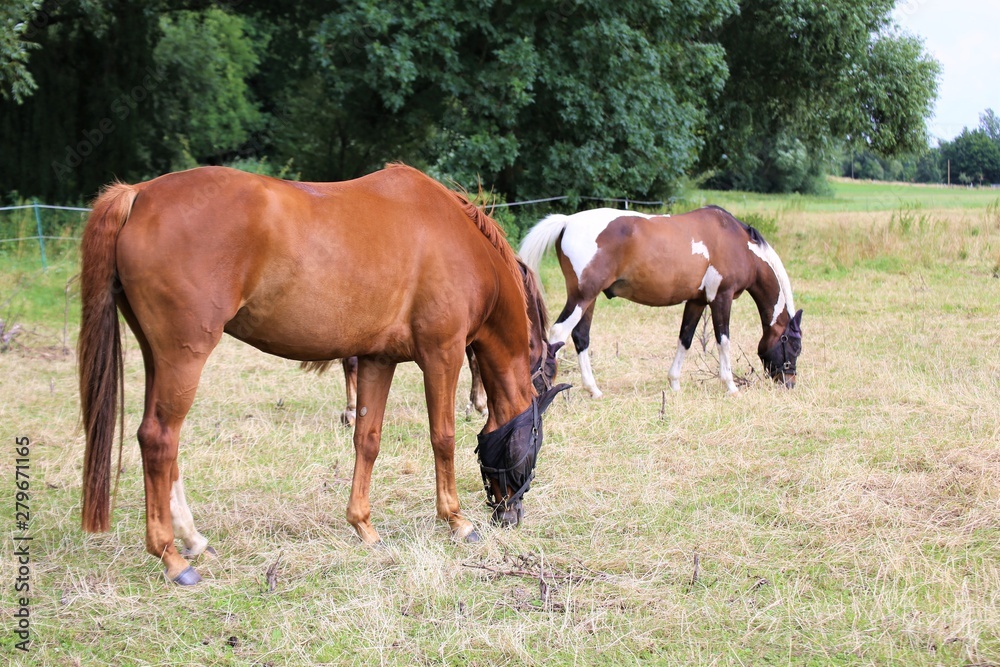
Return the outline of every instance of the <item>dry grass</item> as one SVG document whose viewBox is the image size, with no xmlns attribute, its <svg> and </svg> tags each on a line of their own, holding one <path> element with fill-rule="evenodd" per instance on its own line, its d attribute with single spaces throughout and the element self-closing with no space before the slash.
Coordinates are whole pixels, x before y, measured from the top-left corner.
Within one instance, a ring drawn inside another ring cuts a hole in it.
<svg viewBox="0 0 1000 667">
<path fill-rule="evenodd" d="M 520 530 L 490 529 L 473 448 L 482 420 L 459 417 L 457 468 L 463 508 L 486 536 L 482 545 L 455 545 L 434 515 L 434 480 L 419 373 L 411 364 L 400 368 L 390 398 L 382 447 L 373 482 L 373 516 L 387 547 L 373 551 L 358 544 L 344 518 L 354 456 L 349 432 L 338 426 L 344 392 L 335 373 L 320 379 L 227 338 L 211 359 L 183 435 L 181 462 L 196 523 L 221 554 L 197 563 L 206 581 L 191 591 L 167 585 L 157 561 L 145 554 L 141 468 L 134 439 L 126 443 L 121 489 L 112 533 L 90 537 L 78 531 L 82 442 L 72 358 L 15 351 L 0 356 L 6 396 L 1 415 L 10 432 L 32 437 L 33 645 L 25 664 L 68 665 L 547 664 L 719 664 L 980 665 L 1000 663 L 1000 424 L 997 311 L 1000 304 L 1000 222 L 981 210 L 926 211 L 903 225 L 904 211 L 868 214 L 783 213 L 773 243 L 781 251 L 806 318 L 798 387 L 790 393 L 753 377 L 759 320 L 748 296 L 737 301 L 732 328 L 734 345 L 747 353 L 735 369 L 753 381 L 732 398 L 716 379 L 712 348 L 688 358 L 681 393 L 664 395 L 681 309 L 655 310 L 616 300 L 599 303 L 590 348 L 604 400 L 592 401 L 576 388 L 546 416 L 546 442 Z M 138 349 L 128 348 L 127 432 L 138 427 L 142 382 Z M 562 306 L 558 270 L 549 262 L 544 276 L 552 312 Z M 12 582 L 13 560 L 4 558 L 0 580 Z M 579 382 L 576 364 L 565 362 L 562 377 Z M 3 586 L 5 612 L 14 608 L 10 583 Z M 5 638 L 5 653 L 22 661 Z"/>
</svg>

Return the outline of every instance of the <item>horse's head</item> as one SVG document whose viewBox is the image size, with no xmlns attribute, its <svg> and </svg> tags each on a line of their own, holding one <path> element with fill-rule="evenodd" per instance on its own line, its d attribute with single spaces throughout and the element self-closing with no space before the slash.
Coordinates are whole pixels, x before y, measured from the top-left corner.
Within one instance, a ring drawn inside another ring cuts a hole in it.
<svg viewBox="0 0 1000 667">
<path fill-rule="evenodd" d="M 518 258 L 524 286 L 529 324 L 529 356 L 531 364 L 532 382 L 539 396 L 551 387 L 556 374 L 556 353 L 564 343 L 549 344 L 545 337 L 548 326 L 548 314 L 541 292 L 537 275 Z"/>
<path fill-rule="evenodd" d="M 801 352 L 802 340 L 801 324 L 802 312 L 801 308 L 788 322 L 776 342 L 764 351 L 759 353 L 765 369 L 774 381 L 781 382 L 788 388 L 793 388 L 796 380 L 796 365 L 797 359 Z"/>
<path fill-rule="evenodd" d="M 569 388 L 569 384 L 561 384 L 546 390 L 532 400 L 531 405 L 522 413 L 490 433 L 479 433 L 477 451 L 488 504 L 493 507 L 492 521 L 507 526 L 514 526 L 520 523 L 522 512 L 522 496 L 529 490 L 538 456 L 543 440 L 542 415 L 558 393 Z"/>
</svg>

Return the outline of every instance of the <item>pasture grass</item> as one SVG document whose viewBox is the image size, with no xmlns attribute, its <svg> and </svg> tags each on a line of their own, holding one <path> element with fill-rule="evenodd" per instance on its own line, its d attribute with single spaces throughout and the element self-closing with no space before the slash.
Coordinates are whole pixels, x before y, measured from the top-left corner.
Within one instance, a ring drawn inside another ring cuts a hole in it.
<svg viewBox="0 0 1000 667">
<path fill-rule="evenodd" d="M 372 488 L 373 517 L 386 548 L 361 546 L 344 518 L 353 464 L 352 435 L 338 424 L 344 396 L 338 371 L 319 378 L 227 337 L 210 359 L 182 436 L 180 460 L 196 524 L 220 553 L 195 561 L 206 581 L 191 590 L 166 584 L 158 561 L 145 553 L 142 473 L 135 437 L 142 401 L 142 364 L 135 341 L 127 339 L 125 466 L 111 533 L 87 536 L 78 529 L 82 446 L 73 353 L 61 355 L 63 302 L 54 295 L 22 310 L 33 336 L 0 357 L 6 399 L 0 408 L 7 433 L 31 436 L 32 653 L 20 655 L 5 627 L 0 648 L 13 664 L 50 665 L 499 665 L 749 665 L 995 665 L 1000 663 L 1000 422 L 997 313 L 1000 302 L 1000 218 L 986 208 L 896 207 L 880 212 L 773 209 L 773 241 L 791 276 L 798 307 L 805 309 L 798 387 L 789 392 L 761 379 L 755 351 L 761 325 L 748 295 L 736 301 L 731 329 L 741 392 L 730 398 L 719 381 L 712 343 L 688 356 L 680 393 L 670 393 L 666 375 L 675 347 L 681 309 L 649 309 L 617 299 L 598 303 L 592 335 L 592 360 L 604 399 L 593 401 L 576 387 L 545 415 L 545 443 L 521 528 L 511 531 L 490 528 L 473 448 L 483 419 L 463 412 L 469 374 L 460 381 L 456 466 L 462 507 L 486 539 L 479 545 L 454 544 L 434 514 L 434 478 L 419 371 L 410 363 L 397 369 Z M 549 256 L 542 273 L 550 312 L 558 313 L 565 295 L 558 268 Z M 14 560 L 0 559 L 5 624 L 12 624 Z M 31 284 L 56 288 L 77 269 L 66 257 Z M 560 378 L 580 385 L 574 355 L 564 355 Z M 4 289 L 24 266 L 5 260 Z M 7 496 L 13 498 L 13 447 L 8 447 Z"/>
</svg>

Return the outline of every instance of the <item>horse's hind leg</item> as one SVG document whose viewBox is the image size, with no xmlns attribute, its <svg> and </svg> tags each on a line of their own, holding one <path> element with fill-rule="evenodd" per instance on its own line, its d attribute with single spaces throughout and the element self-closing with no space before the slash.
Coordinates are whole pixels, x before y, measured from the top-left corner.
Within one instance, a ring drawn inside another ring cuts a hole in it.
<svg viewBox="0 0 1000 667">
<path fill-rule="evenodd" d="M 183 480 L 179 472 L 179 468 L 175 462 L 174 470 L 172 474 L 174 481 L 171 488 L 170 505 L 173 530 L 175 538 L 180 538 L 185 545 L 185 549 L 181 552 L 184 557 L 189 558 L 197 556 L 207 551 L 215 553 L 208 545 L 208 540 L 195 528 L 192 514 L 187 504 L 184 488 Z"/>
<path fill-rule="evenodd" d="M 176 536 L 183 539 L 188 550 L 195 554 L 207 547 L 207 542 L 195 528 L 186 501 L 177 463 L 180 430 L 192 403 L 207 353 L 198 354 L 185 347 L 170 354 L 154 355 L 152 381 L 148 382 L 144 413 L 138 436 L 143 463 L 146 501 L 146 547 L 148 552 L 162 559 L 168 577 L 175 582 L 186 585 L 199 582 L 200 577 L 177 550 L 174 543 L 175 528 L 181 529 Z"/>
<path fill-rule="evenodd" d="M 674 360 L 668 373 L 672 390 L 676 391 L 680 390 L 680 379 L 682 366 L 686 353 L 690 348 L 702 314 L 707 304 L 703 302 L 688 300 L 685 305 L 680 331 L 678 345 Z"/>
<path fill-rule="evenodd" d="M 208 347 L 201 353 L 193 353 L 193 347 L 184 348 L 179 365 L 154 352 L 128 300 L 122 297 L 118 302 L 119 308 L 137 340 L 143 357 L 145 372 L 145 408 L 138 436 L 143 463 L 146 494 L 147 524 L 146 546 L 149 553 L 164 560 L 168 577 L 182 584 L 195 584 L 200 578 L 175 549 L 174 538 L 178 537 L 184 542 L 186 556 L 196 556 L 206 551 L 214 552 L 194 525 L 192 514 L 187 504 L 183 483 L 176 460 L 180 427 L 190 407 L 205 359 L 221 338 L 221 334 L 209 334 Z M 170 517 L 170 530 L 166 528 L 166 516 Z M 168 492 L 163 494 L 165 476 Z"/>
<path fill-rule="evenodd" d="M 466 348 L 466 354 L 471 376 L 471 382 L 469 403 L 466 409 L 467 417 L 470 413 L 473 407 L 481 416 L 486 416 L 488 411 L 487 402 L 487 397 L 480 373 L 479 365 L 471 346 Z"/>
<path fill-rule="evenodd" d="M 588 299 L 578 294 L 571 293 L 564 308 L 551 328 L 549 337 L 548 344 L 563 343 L 572 335 L 577 352 L 584 384 L 594 398 L 599 398 L 603 395 L 597 386 L 593 374 L 589 357 L 589 336 L 596 300 L 596 295 Z"/>
<path fill-rule="evenodd" d="M 589 390 L 593 398 L 599 398 L 603 396 L 596 384 L 589 357 L 590 332 L 596 301 L 591 301 L 589 305 L 584 312 L 579 322 L 572 331 L 572 336 L 575 348 L 578 354 L 578 358 L 584 386 Z"/>
<path fill-rule="evenodd" d="M 357 397 L 358 361 L 357 357 L 350 357 L 342 360 L 342 364 L 345 377 L 347 403 L 344 411 L 341 416 L 341 421 L 344 426 L 351 426 L 355 424 L 356 417 Z"/>
</svg>

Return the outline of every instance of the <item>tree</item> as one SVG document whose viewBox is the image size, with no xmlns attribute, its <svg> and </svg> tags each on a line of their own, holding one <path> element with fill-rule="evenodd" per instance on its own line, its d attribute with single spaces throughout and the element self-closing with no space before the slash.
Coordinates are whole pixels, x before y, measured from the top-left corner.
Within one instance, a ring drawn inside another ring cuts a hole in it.
<svg viewBox="0 0 1000 667">
<path fill-rule="evenodd" d="M 701 153 L 700 168 L 716 172 L 713 185 L 761 190 L 808 189 L 815 186 L 827 156 L 844 140 L 887 156 L 926 148 L 925 122 L 936 94 L 939 65 L 927 55 L 918 39 L 892 31 L 890 15 L 895 0 L 828 0 L 822 4 L 799 0 L 741 0 L 739 13 L 726 19 L 718 32 L 730 74 L 721 96 L 709 103 L 710 135 Z M 807 162 L 783 160 L 784 147 L 798 141 L 804 149 Z"/>
<path fill-rule="evenodd" d="M 265 122 L 249 86 L 256 69 L 259 52 L 266 44 L 245 18 L 208 6 L 200 12 L 183 9 L 199 3 L 176 0 L 66 0 L 46 4 L 32 20 L 28 34 L 38 47 L 27 65 L 38 89 L 20 105 L 0 100 L 0 142 L 5 148 L 5 159 L 0 162 L 0 188 L 57 201 L 76 201 L 93 196 L 102 185 L 115 178 L 138 181 L 178 167 L 221 160 L 236 153 Z"/>
<path fill-rule="evenodd" d="M 39 1 L 20 0 L 0 6 L 0 97 L 20 103 L 36 89 L 37 85 L 27 66 L 30 49 L 38 46 L 24 39 L 24 35 L 31 27 L 30 19 L 39 6 Z"/>
<path fill-rule="evenodd" d="M 267 36 L 255 31 L 244 17 L 230 14 L 216 7 L 199 12 L 183 11 L 162 15 L 158 23 L 162 34 L 153 51 L 154 61 L 169 90 L 158 96 L 157 118 L 166 141 L 175 145 L 178 154 L 184 153 L 192 163 L 218 160 L 246 142 L 252 133 L 261 129 L 265 119 L 250 91 L 249 80 L 256 73 L 260 58 L 268 43 Z"/>
<path fill-rule="evenodd" d="M 672 7 L 653 1 L 565 3 L 437 0 L 419 4 L 353 0 L 323 19 L 313 40 L 321 70 L 308 93 L 330 100 L 324 115 L 328 130 L 317 141 L 327 147 L 321 175 L 333 178 L 353 176 L 378 166 L 387 158 L 403 158 L 472 186 L 478 177 L 509 197 L 528 197 L 567 193 L 654 196 L 666 193 L 693 162 L 701 142 L 704 101 L 719 91 L 725 76 L 722 50 L 705 38 L 735 6 L 733 0 L 715 0 Z"/>
<path fill-rule="evenodd" d="M 983 129 L 970 130 L 966 127 L 962 133 L 950 142 L 942 143 L 941 150 L 942 158 L 951 162 L 951 170 L 953 174 L 966 174 L 969 183 L 987 182 L 992 183 L 1000 183 L 1000 143 L 991 139 L 987 131 Z"/>
</svg>

